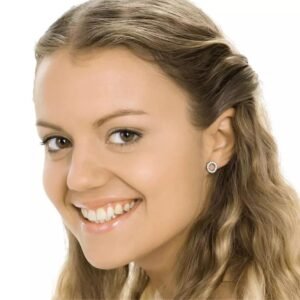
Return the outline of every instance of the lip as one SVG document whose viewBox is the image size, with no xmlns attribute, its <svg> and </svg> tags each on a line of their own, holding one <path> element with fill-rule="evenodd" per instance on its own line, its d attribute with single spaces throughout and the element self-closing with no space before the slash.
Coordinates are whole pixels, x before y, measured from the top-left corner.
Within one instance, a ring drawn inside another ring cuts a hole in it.
<svg viewBox="0 0 300 300">
<path fill-rule="evenodd" d="M 76 207 L 82 209 L 80 208 L 84 208 L 90 210 L 94 210 L 98 208 L 103 207 L 111 203 L 119 203 L 122 205 L 133 200 L 137 199 L 141 199 L 140 197 L 132 198 L 122 198 L 110 197 L 106 197 L 108 198 L 103 198 L 91 201 L 82 202 L 76 201 L 75 200 L 72 204 Z"/>
<path fill-rule="evenodd" d="M 110 231 L 120 226 L 130 218 L 143 201 L 141 200 L 140 200 L 135 203 L 134 208 L 130 209 L 127 213 L 121 215 L 116 218 L 104 223 L 94 223 L 84 218 L 79 208 L 76 209 L 79 216 L 80 221 L 80 225 L 81 231 L 85 233 L 96 234 L 105 233 Z"/>
</svg>

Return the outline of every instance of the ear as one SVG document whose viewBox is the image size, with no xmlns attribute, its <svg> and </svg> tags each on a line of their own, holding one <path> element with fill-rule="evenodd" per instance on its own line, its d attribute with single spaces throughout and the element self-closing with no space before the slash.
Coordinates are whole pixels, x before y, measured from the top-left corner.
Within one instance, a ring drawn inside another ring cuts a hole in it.
<svg viewBox="0 0 300 300">
<path fill-rule="evenodd" d="M 235 114 L 235 108 L 230 108 L 225 111 L 207 128 L 205 133 L 207 138 L 208 161 L 212 161 L 216 162 L 219 168 L 226 165 L 232 156 L 233 155 L 235 139 L 234 133 L 232 125 L 232 120 Z"/>
</svg>

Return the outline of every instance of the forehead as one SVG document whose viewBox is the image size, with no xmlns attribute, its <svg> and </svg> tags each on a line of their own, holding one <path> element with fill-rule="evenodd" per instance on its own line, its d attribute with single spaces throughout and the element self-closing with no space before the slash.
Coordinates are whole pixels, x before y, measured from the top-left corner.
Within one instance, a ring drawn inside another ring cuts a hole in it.
<svg viewBox="0 0 300 300">
<path fill-rule="evenodd" d="M 46 107 L 48 111 L 57 107 L 66 108 L 70 111 L 76 107 L 92 110 L 105 111 L 126 106 L 137 109 L 141 108 L 146 109 L 150 112 L 158 111 L 170 113 L 178 104 L 183 106 L 188 94 L 174 82 L 169 76 L 164 73 L 158 65 L 144 60 L 137 56 L 126 47 L 117 47 L 99 49 L 95 52 L 84 55 L 75 59 L 67 50 L 60 50 L 42 60 L 37 70 L 35 81 L 34 94 L 35 105 Z M 44 110 L 40 108 L 40 114 Z M 85 105 L 89 103 L 88 107 Z"/>
<path fill-rule="evenodd" d="M 101 82 L 101 91 L 114 86 L 114 91 L 123 90 L 126 86 L 130 87 L 135 86 L 137 90 L 142 85 L 142 87 L 153 82 L 157 84 L 159 83 L 168 82 L 167 77 L 156 64 L 147 62 L 135 55 L 124 47 L 118 48 L 106 48 L 100 49 L 96 52 L 84 54 L 76 57 L 70 55 L 67 50 L 60 50 L 55 52 L 51 55 L 43 59 L 37 71 L 35 85 L 37 92 L 41 88 L 50 92 L 56 89 L 55 87 L 70 89 L 69 83 L 73 87 L 88 87 L 94 85 L 95 89 Z"/>
</svg>

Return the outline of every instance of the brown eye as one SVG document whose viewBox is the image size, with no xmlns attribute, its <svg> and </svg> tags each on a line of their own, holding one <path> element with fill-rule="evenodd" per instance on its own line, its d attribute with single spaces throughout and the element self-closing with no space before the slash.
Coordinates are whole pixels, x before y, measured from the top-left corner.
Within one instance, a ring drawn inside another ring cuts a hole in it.
<svg viewBox="0 0 300 300">
<path fill-rule="evenodd" d="M 42 141 L 41 145 L 46 145 L 47 147 L 47 151 L 51 153 L 57 152 L 62 149 L 68 147 L 70 143 L 66 138 L 58 136 L 51 136 L 53 137 L 49 137 Z"/>
<path fill-rule="evenodd" d="M 135 131 L 124 129 L 122 130 L 118 130 L 113 132 L 110 136 L 115 136 L 115 137 L 111 143 L 114 144 L 121 146 L 132 144 L 138 141 L 142 135 L 141 133 Z"/>
</svg>

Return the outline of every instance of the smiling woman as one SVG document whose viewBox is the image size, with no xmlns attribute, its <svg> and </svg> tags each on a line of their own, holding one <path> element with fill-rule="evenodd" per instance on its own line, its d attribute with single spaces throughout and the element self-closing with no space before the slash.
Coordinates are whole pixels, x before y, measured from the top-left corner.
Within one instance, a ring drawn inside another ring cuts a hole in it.
<svg viewBox="0 0 300 300">
<path fill-rule="evenodd" d="M 34 102 L 37 120 L 37 130 L 45 149 L 43 182 L 46 193 L 62 217 L 69 240 L 68 255 L 58 281 L 53 300 L 81 299 L 241 299 L 245 300 L 260 299 L 297 299 L 300 292 L 299 211 L 298 194 L 285 182 L 278 165 L 277 147 L 269 131 L 258 96 L 259 84 L 258 78 L 245 57 L 236 52 L 209 17 L 187 0 L 94 0 L 75 6 L 58 19 L 40 39 L 35 49 L 37 62 L 34 86 Z"/>
</svg>

